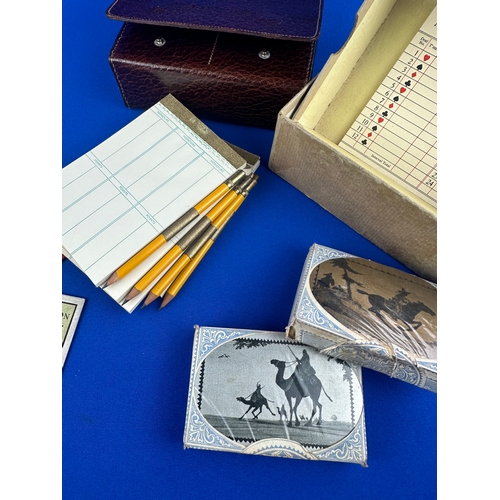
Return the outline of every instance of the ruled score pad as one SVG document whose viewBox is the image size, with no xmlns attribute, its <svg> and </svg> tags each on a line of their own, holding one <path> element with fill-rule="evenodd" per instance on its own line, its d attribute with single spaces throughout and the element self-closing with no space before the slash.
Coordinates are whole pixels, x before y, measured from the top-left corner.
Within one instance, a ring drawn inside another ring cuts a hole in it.
<svg viewBox="0 0 500 500">
<path fill-rule="evenodd" d="M 424 23 L 339 144 L 343 148 L 393 180 L 432 206 L 437 207 L 437 11 L 436 7 Z"/>
<path fill-rule="evenodd" d="M 62 169 L 62 233 L 63 253 L 74 262 L 98 287 L 116 269 L 236 171 L 233 165 L 192 130 L 179 118 L 161 103 L 157 103 L 111 137 Z M 134 272 L 118 283 L 104 290 L 117 301 L 139 278 Z M 146 268 L 139 266 L 136 273 L 145 272 L 196 222 L 194 222 L 169 243 L 143 263 Z M 125 309 L 132 309 L 136 304 L 132 303 Z"/>
</svg>

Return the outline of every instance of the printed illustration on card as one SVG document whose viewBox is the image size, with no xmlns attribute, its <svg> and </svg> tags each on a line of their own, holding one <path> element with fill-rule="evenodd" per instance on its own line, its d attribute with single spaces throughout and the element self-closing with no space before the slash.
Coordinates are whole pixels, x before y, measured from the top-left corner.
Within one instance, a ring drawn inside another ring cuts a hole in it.
<svg viewBox="0 0 500 500">
<path fill-rule="evenodd" d="M 339 258 L 326 261 L 320 264 L 310 273 L 310 285 L 313 295 L 321 305 L 345 327 L 358 333 L 367 333 L 386 345 L 395 345 L 407 351 L 416 353 L 421 357 L 432 359 L 437 358 L 437 328 L 436 324 L 437 298 L 437 290 L 434 286 L 421 279 L 392 268 L 358 258 Z"/>
<path fill-rule="evenodd" d="M 346 362 L 322 355 L 313 348 L 295 342 L 284 340 L 284 334 L 256 332 L 252 335 L 244 335 L 240 332 L 203 328 L 199 332 L 197 353 L 205 350 L 207 354 L 194 359 L 193 380 L 186 431 L 187 446 L 199 443 L 201 435 L 206 446 L 238 452 L 300 458 L 365 462 L 362 385 L 360 369 Z M 218 348 L 212 348 L 215 340 Z"/>
</svg>

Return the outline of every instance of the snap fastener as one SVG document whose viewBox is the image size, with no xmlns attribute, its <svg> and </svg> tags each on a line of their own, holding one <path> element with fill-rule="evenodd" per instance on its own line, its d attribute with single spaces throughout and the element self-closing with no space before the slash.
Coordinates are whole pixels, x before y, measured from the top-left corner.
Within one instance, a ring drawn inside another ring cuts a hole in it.
<svg viewBox="0 0 500 500">
<path fill-rule="evenodd" d="M 164 38 L 156 38 L 154 41 L 155 46 L 160 47 L 162 47 L 166 42 Z"/>
<path fill-rule="evenodd" d="M 258 54 L 261 59 L 266 60 L 270 58 L 271 54 L 269 51 L 264 49 L 264 50 L 259 51 L 259 53 Z"/>
</svg>

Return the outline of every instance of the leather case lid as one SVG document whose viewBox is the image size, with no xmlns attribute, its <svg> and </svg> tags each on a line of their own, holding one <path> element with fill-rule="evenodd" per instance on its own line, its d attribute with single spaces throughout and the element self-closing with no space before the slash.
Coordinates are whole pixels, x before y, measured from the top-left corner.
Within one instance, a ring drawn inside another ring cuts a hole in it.
<svg viewBox="0 0 500 500">
<path fill-rule="evenodd" d="M 265 37 L 304 41 L 313 41 L 319 37 L 323 0 L 116 0 L 106 11 L 108 18 L 129 22 L 236 33 Z"/>
</svg>

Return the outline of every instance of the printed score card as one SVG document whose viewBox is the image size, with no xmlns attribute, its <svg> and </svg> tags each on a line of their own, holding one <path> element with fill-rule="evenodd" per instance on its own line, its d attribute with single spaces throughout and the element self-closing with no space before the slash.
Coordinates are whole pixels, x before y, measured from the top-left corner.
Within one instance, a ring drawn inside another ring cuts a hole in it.
<svg viewBox="0 0 500 500">
<path fill-rule="evenodd" d="M 62 253 L 82 270 L 96 286 L 101 286 L 114 271 L 170 225 L 240 168 L 253 171 L 259 164 L 248 168 L 244 158 L 225 142 L 210 131 L 179 102 L 171 94 L 147 110 L 103 142 L 62 169 Z M 194 221 L 138 266 L 123 279 L 105 288 L 105 292 L 119 304 L 133 285 L 198 221 Z M 141 295 L 121 306 L 131 313 L 150 289 L 145 289 Z M 196 130 L 204 130 L 202 138 Z"/>
<path fill-rule="evenodd" d="M 342 140 L 339 145 L 411 192 L 435 208 L 437 207 L 437 9 L 435 8 L 419 30 Z"/>
</svg>

